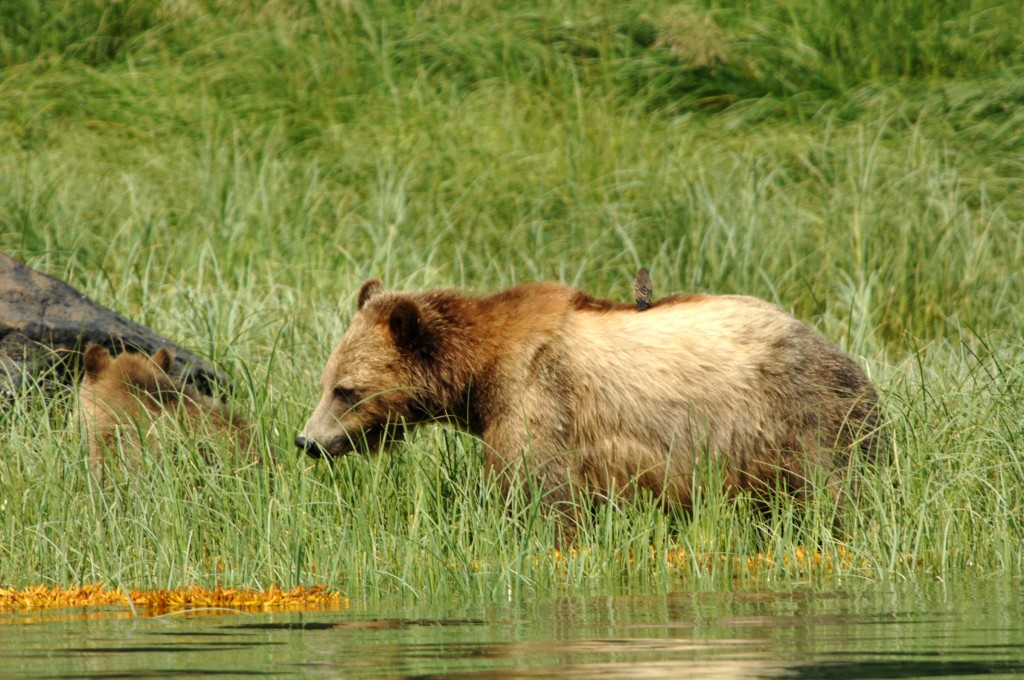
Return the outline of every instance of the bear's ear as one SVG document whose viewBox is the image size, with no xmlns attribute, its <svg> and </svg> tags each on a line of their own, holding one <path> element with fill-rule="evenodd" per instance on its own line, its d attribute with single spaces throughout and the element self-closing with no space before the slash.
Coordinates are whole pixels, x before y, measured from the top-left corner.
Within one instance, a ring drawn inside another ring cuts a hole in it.
<svg viewBox="0 0 1024 680">
<path fill-rule="evenodd" d="M 381 281 L 377 279 L 370 279 L 362 284 L 358 294 L 357 311 L 362 309 L 368 300 L 379 293 L 383 292 L 384 287 Z"/>
<path fill-rule="evenodd" d="M 113 360 L 113 358 L 107 347 L 94 343 L 90 343 L 86 348 L 83 355 L 83 363 L 87 375 L 95 377 L 110 366 Z"/>
<path fill-rule="evenodd" d="M 392 310 L 389 319 L 389 326 L 392 337 L 397 345 L 404 349 L 412 349 L 420 339 L 423 331 L 421 310 L 415 302 L 408 298 L 399 298 Z"/>
<path fill-rule="evenodd" d="M 154 363 L 166 373 L 169 373 L 170 368 L 174 360 L 174 356 L 168 349 L 161 347 L 151 357 Z"/>
</svg>

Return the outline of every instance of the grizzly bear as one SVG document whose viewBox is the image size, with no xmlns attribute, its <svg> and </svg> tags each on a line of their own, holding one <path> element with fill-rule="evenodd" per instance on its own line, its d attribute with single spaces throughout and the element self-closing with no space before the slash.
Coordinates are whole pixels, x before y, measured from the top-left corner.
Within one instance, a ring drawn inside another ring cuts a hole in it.
<svg viewBox="0 0 1024 680">
<path fill-rule="evenodd" d="M 320 380 L 323 395 L 295 444 L 311 456 L 339 456 L 361 446 L 372 449 L 402 433 L 404 426 L 439 420 L 455 423 L 481 439 L 488 464 L 497 470 L 525 472 L 548 504 L 571 502 L 574 484 L 604 495 L 639 487 L 670 503 L 690 507 L 696 469 L 701 460 L 720 463 L 728 489 L 779 488 L 805 495 L 817 470 L 834 496 L 855 449 L 872 461 L 881 446 L 877 392 L 859 366 L 844 352 L 779 307 L 756 298 L 734 295 L 672 296 L 644 305 L 614 304 L 557 283 L 531 283 L 480 298 L 445 289 L 414 293 L 386 291 L 378 280 L 369 280 L 359 289 L 355 318 L 328 360 Z"/>
<path fill-rule="evenodd" d="M 252 461 L 259 459 L 252 430 L 246 421 L 211 396 L 201 395 L 192 385 L 168 373 L 175 357 L 165 348 L 160 348 L 151 356 L 142 353 L 124 352 L 114 357 L 105 346 L 90 342 L 83 354 L 84 376 L 79 387 L 79 415 L 90 450 L 90 467 L 98 479 L 102 479 L 104 453 L 120 439 L 127 450 L 139 450 L 144 440 L 149 446 L 159 428 L 173 425 L 183 427 L 194 433 L 206 433 L 216 438 L 229 437 L 234 448 L 248 453 Z"/>
</svg>

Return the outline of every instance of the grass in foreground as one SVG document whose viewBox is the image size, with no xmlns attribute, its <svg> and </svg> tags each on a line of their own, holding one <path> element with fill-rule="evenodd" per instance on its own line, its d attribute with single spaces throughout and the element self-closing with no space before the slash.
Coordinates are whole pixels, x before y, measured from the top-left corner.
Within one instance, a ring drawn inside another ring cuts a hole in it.
<svg viewBox="0 0 1024 680">
<path fill-rule="evenodd" d="M 38 610 L 101 607 L 108 611 L 117 606 L 133 616 L 158 616 L 170 613 L 202 613 L 333 610 L 347 608 L 351 600 L 338 592 L 319 586 L 296 586 L 289 590 L 282 590 L 274 585 L 259 590 L 216 587 L 209 589 L 195 585 L 171 590 L 107 589 L 97 584 L 66 588 L 61 586 L 29 586 L 22 589 L 0 589 L 0 612 L 9 611 L 21 612 Z M 789 554 L 776 556 L 769 552 L 746 556 L 734 555 L 689 554 L 684 550 L 657 554 L 652 545 L 648 554 L 629 554 L 629 564 L 641 564 L 645 562 L 668 569 L 683 577 L 700 575 L 717 571 L 731 573 L 734 579 L 743 579 L 760 573 L 777 571 L 779 566 L 806 576 L 818 576 L 851 570 L 853 560 L 842 547 L 834 555 L 797 547 Z M 580 550 L 573 549 L 566 552 L 552 550 L 547 557 L 557 566 L 564 566 L 580 558 Z M 478 571 L 484 565 L 475 565 Z"/>
<path fill-rule="evenodd" d="M 398 593 L 414 599 L 450 598 L 493 599 L 574 588 L 623 590 L 672 588 L 680 583 L 753 586 L 794 579 L 820 581 L 976 574 L 1020 574 L 1023 485 L 1019 427 L 996 419 L 980 427 L 974 410 L 951 416 L 929 393 L 995 394 L 1013 388 L 976 373 L 955 387 L 931 379 L 890 393 L 894 456 L 892 464 L 862 471 L 857 480 L 861 499 L 843 514 L 841 531 L 834 531 L 835 508 L 821 496 L 806 507 L 784 496 L 776 499 L 766 516 L 752 500 L 707 493 L 699 497 L 692 516 L 666 512 L 649 500 L 614 500 L 596 505 L 593 517 L 582 524 L 574 551 L 556 553 L 558 527 L 534 502 L 504 498 L 482 464 L 475 440 L 443 429 L 426 429 L 391 453 L 343 459 L 332 468 L 284 449 L 270 468 L 210 467 L 190 451 L 187 440 L 170 434 L 161 444 L 164 455 L 146 460 L 139 471 L 117 474 L 101 489 L 92 480 L 78 435 L 51 428 L 45 411 L 15 419 L 23 441 L 51 441 L 50 447 L 24 447 L 6 471 L 2 520 L 5 582 L 24 586 L 99 583 L 120 589 L 174 589 L 191 583 L 262 589 L 322 583 L 346 595 L 372 598 Z M 942 455 L 937 448 L 955 439 L 959 455 Z M 982 405 L 995 412 L 1004 407 L 997 397 Z M 61 406 L 46 405 L 56 422 Z"/>
<path fill-rule="evenodd" d="M 53 3 L 45 19 L 30 3 L 0 3 L 0 248 L 217 362 L 235 378 L 235 400 L 277 452 L 272 468 L 246 471 L 198 466 L 181 439 L 169 434 L 171 454 L 148 459 L 141 475 L 123 475 L 101 490 L 91 479 L 69 400 L 23 394 L 0 407 L 0 584 L 17 588 L 97 583 L 111 589 L 170 589 L 193 584 L 261 589 L 319 584 L 353 595 L 488 598 L 566 588 L 672 588 L 682 578 L 710 586 L 840 578 L 1019 576 L 1024 566 L 1024 321 L 1024 105 L 1023 17 L 1018 3 L 790 3 L 700 3 L 670 7 L 655 2 L 522 5 L 462 2 L 266 4 L 210 2 Z M 476 441 L 444 429 L 427 429 L 389 455 L 346 459 L 332 469 L 294 454 L 289 442 L 313 405 L 321 365 L 350 318 L 358 285 L 371 274 L 398 288 L 461 284 L 483 293 L 523 280 L 558 279 L 624 301 L 639 265 L 651 268 L 657 296 L 674 291 L 740 292 L 779 302 L 859 358 L 882 389 L 892 428 L 892 461 L 859 472 L 860 497 L 833 532 L 834 509 L 821 499 L 804 508 L 784 497 L 763 517 L 748 500 L 706 496 L 690 518 L 664 513 L 645 500 L 604 504 L 581 533 L 577 552 L 552 561 L 555 527 L 529 502 L 503 499 L 481 464 Z M 816 552 L 830 568 L 798 568 L 799 550 Z M 773 557 L 754 570 L 742 562 L 759 554 Z"/>
</svg>

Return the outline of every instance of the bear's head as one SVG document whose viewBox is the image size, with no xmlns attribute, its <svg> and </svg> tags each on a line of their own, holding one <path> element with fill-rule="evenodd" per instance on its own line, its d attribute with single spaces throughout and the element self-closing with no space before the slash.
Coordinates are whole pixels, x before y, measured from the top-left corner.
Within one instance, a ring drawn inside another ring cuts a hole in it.
<svg viewBox="0 0 1024 680">
<path fill-rule="evenodd" d="M 102 477 L 103 447 L 111 444 L 120 432 L 135 442 L 143 422 L 150 421 L 178 391 L 168 372 L 173 362 L 173 356 L 168 350 L 161 348 L 151 356 L 132 352 L 123 352 L 115 358 L 105 346 L 90 343 L 83 354 L 84 376 L 79 388 L 79 415 L 90 450 L 91 466 L 97 476 Z"/>
<path fill-rule="evenodd" d="M 85 373 L 82 383 L 82 392 L 112 408 L 124 404 L 154 408 L 171 398 L 176 398 L 181 390 L 169 373 L 174 358 L 171 352 L 165 348 L 160 348 L 151 356 L 142 353 L 124 352 L 114 357 L 106 347 L 98 344 L 89 344 L 83 355 Z"/>
<path fill-rule="evenodd" d="M 150 356 L 143 353 L 123 352 L 115 357 L 102 345 L 90 344 L 83 353 L 84 376 L 79 389 L 80 418 L 90 445 L 91 465 L 98 477 L 102 478 L 103 449 L 119 438 L 137 450 L 144 441 L 152 445 L 154 433 L 169 426 L 184 426 L 190 442 L 204 455 L 213 448 L 207 446 L 207 440 L 214 446 L 227 435 L 239 450 L 248 452 L 252 461 L 261 462 L 258 437 L 243 417 L 235 414 L 216 398 L 202 394 L 182 377 L 170 374 L 174 356 L 167 348 L 160 348 Z"/>
<path fill-rule="evenodd" d="M 350 326 L 332 353 L 320 379 L 322 394 L 318 404 L 295 443 L 297 447 L 314 457 L 343 455 L 357 449 L 376 450 L 382 442 L 389 442 L 402 432 L 403 423 L 413 423 L 431 416 L 432 385 L 437 379 L 436 366 L 444 322 L 437 309 L 421 296 L 385 291 L 380 281 L 372 279 L 362 285 L 358 295 L 357 312 Z"/>
</svg>

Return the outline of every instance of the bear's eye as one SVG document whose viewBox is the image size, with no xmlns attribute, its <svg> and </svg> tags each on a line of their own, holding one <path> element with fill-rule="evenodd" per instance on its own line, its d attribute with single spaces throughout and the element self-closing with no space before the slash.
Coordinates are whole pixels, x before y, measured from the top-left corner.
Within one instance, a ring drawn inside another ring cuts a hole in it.
<svg viewBox="0 0 1024 680">
<path fill-rule="evenodd" d="M 359 400 L 355 389 L 339 386 L 335 386 L 333 389 L 333 396 L 337 399 L 347 403 L 354 403 Z"/>
</svg>

